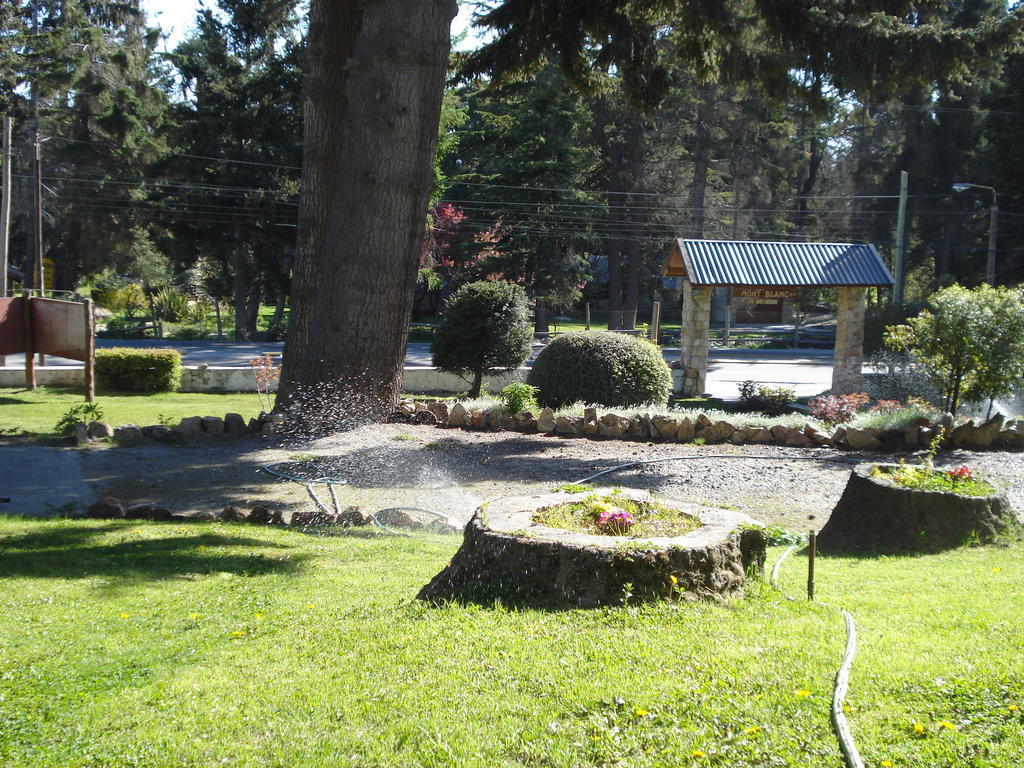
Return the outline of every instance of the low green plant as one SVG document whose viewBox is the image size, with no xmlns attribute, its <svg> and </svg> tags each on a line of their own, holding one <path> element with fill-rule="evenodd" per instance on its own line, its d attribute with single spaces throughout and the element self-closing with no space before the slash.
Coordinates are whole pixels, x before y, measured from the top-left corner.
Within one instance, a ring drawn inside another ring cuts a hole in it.
<svg viewBox="0 0 1024 768">
<path fill-rule="evenodd" d="M 923 418 L 933 422 L 941 418 L 941 412 L 929 403 L 923 400 L 911 397 L 906 404 L 898 408 L 871 410 L 857 414 L 850 422 L 850 426 L 860 429 L 874 428 L 884 431 L 903 430 L 917 419 Z"/>
<path fill-rule="evenodd" d="M 174 417 L 164 413 L 159 413 L 157 416 L 157 423 L 163 426 L 170 427 L 175 426 L 175 421 Z"/>
<path fill-rule="evenodd" d="M 553 492 L 561 492 L 569 494 L 586 493 L 593 490 L 593 486 L 585 483 L 568 483 L 553 487 Z"/>
<path fill-rule="evenodd" d="M 97 350 L 95 361 L 96 376 L 100 386 L 111 391 L 144 392 L 157 392 L 174 391 L 180 382 L 182 373 L 181 357 L 178 351 L 171 349 L 147 348 L 111 348 Z"/>
<path fill-rule="evenodd" d="M 54 427 L 54 432 L 61 435 L 69 435 L 73 433 L 77 423 L 89 424 L 103 419 L 103 410 L 98 402 L 82 403 L 71 407 L 63 414 Z"/>
<path fill-rule="evenodd" d="M 166 338 L 177 340 L 203 340 L 209 337 L 210 333 L 209 328 L 201 325 L 185 325 L 177 327 L 173 332 L 167 334 Z"/>
<path fill-rule="evenodd" d="M 161 319 L 171 322 L 179 322 L 186 318 L 190 308 L 187 296 L 178 289 L 170 286 L 159 289 L 152 299 L 157 314 Z"/>
<path fill-rule="evenodd" d="M 772 525 L 766 526 L 759 524 L 745 524 L 740 526 L 740 530 L 753 529 L 760 530 L 765 538 L 766 542 L 768 546 L 789 546 L 793 545 L 800 546 L 805 545 L 808 541 L 808 534 L 794 532 L 780 525 Z"/>
<path fill-rule="evenodd" d="M 208 328 L 210 324 L 210 316 L 214 311 L 214 307 L 209 301 L 204 298 L 199 299 L 188 303 L 187 308 L 181 318 L 186 322 L 194 326 Z"/>
<path fill-rule="evenodd" d="M 871 475 L 885 477 L 901 487 L 919 490 L 932 491 L 979 497 L 989 496 L 996 492 L 995 488 L 987 482 L 973 477 L 969 467 L 962 465 L 952 470 L 941 470 L 928 465 L 909 465 L 902 463 L 896 467 L 875 466 Z"/>
<path fill-rule="evenodd" d="M 529 384 L 521 383 L 514 383 L 508 385 L 498 392 L 497 397 L 506 411 L 512 413 L 518 413 L 523 410 L 534 409 L 538 407 L 536 396 L 537 389 Z"/>
<path fill-rule="evenodd" d="M 769 415 L 775 415 L 784 414 L 790 411 L 790 407 L 795 399 L 795 391 L 791 388 L 780 386 L 774 387 L 758 384 L 751 380 L 747 380 L 738 385 L 739 393 L 744 406 Z"/>
<path fill-rule="evenodd" d="M 657 502 L 633 501 L 613 492 L 601 495 L 591 494 L 580 500 L 567 502 L 540 509 L 532 516 L 535 522 L 547 526 L 584 533 L 633 537 L 638 538 L 681 536 L 702 526 L 700 520 L 675 508 Z"/>
</svg>

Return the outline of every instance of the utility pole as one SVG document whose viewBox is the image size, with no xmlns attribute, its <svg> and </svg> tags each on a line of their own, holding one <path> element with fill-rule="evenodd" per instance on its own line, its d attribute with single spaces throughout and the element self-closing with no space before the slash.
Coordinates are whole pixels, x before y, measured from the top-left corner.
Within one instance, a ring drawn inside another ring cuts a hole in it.
<svg viewBox="0 0 1024 768">
<path fill-rule="evenodd" d="M 2 132 L 2 180 L 0 180 L 0 298 L 6 297 L 7 285 L 8 253 L 10 215 L 11 177 L 11 151 L 12 119 L 6 115 L 3 119 Z M 0 354 L 0 367 L 6 366 L 6 358 Z"/>
<path fill-rule="evenodd" d="M 34 147 L 33 162 L 34 184 L 33 235 L 33 247 L 35 263 L 35 286 L 38 290 L 38 295 L 42 297 L 45 289 L 42 250 L 42 200 L 40 135 L 37 127 L 34 133 Z M 40 352 L 38 356 L 38 366 L 45 366 L 45 355 Z"/>
<path fill-rule="evenodd" d="M 903 304 L 904 298 L 905 272 L 906 226 L 906 211 L 908 192 L 908 172 L 900 170 L 900 191 L 898 212 L 895 257 L 895 283 L 893 297 L 893 303 L 899 306 Z"/>
<path fill-rule="evenodd" d="M 997 194 L 993 188 L 992 192 L 993 196 L 990 211 L 990 226 L 987 258 L 986 281 L 990 286 L 995 286 L 996 263 L 996 252 L 998 221 L 998 207 Z"/>
<path fill-rule="evenodd" d="M 33 247 L 35 274 L 35 285 L 38 290 L 39 296 L 43 297 L 44 287 L 44 272 L 42 258 L 42 203 L 41 158 L 38 106 L 38 83 L 33 81 L 31 96 L 33 115 L 34 148 L 33 153 L 33 174 L 34 178 L 33 189 L 34 204 L 33 217 Z M 33 35 L 38 35 L 39 21 L 39 5 L 38 0 L 32 0 L 32 25 Z M 38 356 L 38 366 L 45 366 L 45 357 L 41 352 Z M 26 274 L 26 284 L 30 278 Z M 26 358 L 26 367 L 28 362 Z"/>
</svg>

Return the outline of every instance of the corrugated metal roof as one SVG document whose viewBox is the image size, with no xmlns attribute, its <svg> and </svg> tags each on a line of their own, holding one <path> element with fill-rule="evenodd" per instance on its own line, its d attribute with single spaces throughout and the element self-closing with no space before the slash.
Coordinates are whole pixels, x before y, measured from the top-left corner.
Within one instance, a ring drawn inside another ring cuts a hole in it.
<svg viewBox="0 0 1024 768">
<path fill-rule="evenodd" d="M 687 275 L 693 285 L 733 286 L 892 286 L 894 279 L 873 245 L 846 243 L 809 243 L 678 239 L 677 243 L 683 258 Z"/>
</svg>

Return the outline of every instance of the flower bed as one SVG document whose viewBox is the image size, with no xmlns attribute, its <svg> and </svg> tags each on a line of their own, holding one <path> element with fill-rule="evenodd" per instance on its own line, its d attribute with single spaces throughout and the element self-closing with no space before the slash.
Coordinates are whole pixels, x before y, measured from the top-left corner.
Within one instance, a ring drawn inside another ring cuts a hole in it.
<svg viewBox="0 0 1024 768">
<path fill-rule="evenodd" d="M 606 495 L 589 494 L 579 501 L 571 501 L 540 509 L 533 515 L 533 521 L 544 526 L 585 533 L 637 538 L 682 536 L 700 527 L 701 523 L 698 518 L 677 508 L 651 500 L 633 500 L 617 489 Z"/>
</svg>

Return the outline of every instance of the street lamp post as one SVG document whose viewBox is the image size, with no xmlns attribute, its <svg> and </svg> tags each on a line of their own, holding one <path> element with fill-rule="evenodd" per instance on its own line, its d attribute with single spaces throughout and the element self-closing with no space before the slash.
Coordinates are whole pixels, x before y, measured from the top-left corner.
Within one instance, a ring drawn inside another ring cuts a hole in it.
<svg viewBox="0 0 1024 768">
<path fill-rule="evenodd" d="M 986 282 L 994 287 L 995 281 L 996 249 L 998 226 L 998 205 L 997 192 L 993 187 L 966 182 L 955 182 L 952 190 L 957 193 L 966 191 L 973 188 L 986 190 L 992 193 L 992 202 L 990 208 L 990 226 L 986 273 Z"/>
</svg>

